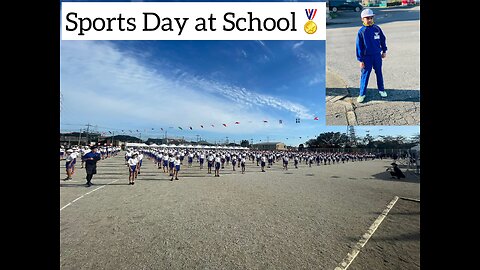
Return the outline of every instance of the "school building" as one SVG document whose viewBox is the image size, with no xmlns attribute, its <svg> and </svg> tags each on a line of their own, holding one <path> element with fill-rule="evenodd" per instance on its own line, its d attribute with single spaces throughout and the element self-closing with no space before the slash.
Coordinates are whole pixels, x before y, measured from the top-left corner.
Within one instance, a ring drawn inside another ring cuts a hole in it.
<svg viewBox="0 0 480 270">
<path fill-rule="evenodd" d="M 261 150 L 286 150 L 286 146 L 284 143 L 280 142 L 266 142 L 262 143 L 252 144 L 252 149 Z"/>
</svg>

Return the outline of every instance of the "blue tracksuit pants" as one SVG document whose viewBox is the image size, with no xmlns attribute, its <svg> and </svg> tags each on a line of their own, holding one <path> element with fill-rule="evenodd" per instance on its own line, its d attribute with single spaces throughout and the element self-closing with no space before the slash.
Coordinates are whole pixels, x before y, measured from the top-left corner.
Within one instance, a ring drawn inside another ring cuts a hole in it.
<svg viewBox="0 0 480 270">
<path fill-rule="evenodd" d="M 377 54 L 373 55 L 366 55 L 364 58 L 364 63 L 365 67 L 361 69 L 360 91 L 359 95 L 361 96 L 365 95 L 368 84 L 369 78 L 373 68 L 375 72 L 377 79 L 377 86 L 379 91 L 384 91 L 384 84 L 382 70 L 382 61 L 381 54 Z"/>
</svg>

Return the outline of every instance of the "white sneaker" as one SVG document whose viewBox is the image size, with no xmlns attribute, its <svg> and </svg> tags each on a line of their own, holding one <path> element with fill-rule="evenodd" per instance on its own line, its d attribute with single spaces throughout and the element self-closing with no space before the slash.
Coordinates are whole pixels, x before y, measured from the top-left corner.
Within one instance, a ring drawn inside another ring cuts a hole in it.
<svg viewBox="0 0 480 270">
<path fill-rule="evenodd" d="M 357 102 L 362 103 L 364 101 L 365 97 L 365 95 L 361 96 L 358 96 L 357 98 Z"/>
<path fill-rule="evenodd" d="M 387 95 L 386 91 L 379 91 L 380 95 L 383 97 L 387 97 Z"/>
</svg>

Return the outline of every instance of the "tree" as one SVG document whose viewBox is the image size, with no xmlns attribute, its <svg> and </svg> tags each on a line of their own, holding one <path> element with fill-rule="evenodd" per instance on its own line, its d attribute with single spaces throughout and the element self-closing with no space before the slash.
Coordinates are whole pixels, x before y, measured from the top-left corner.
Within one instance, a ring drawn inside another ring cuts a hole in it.
<svg viewBox="0 0 480 270">
<path fill-rule="evenodd" d="M 304 149 L 304 145 L 303 144 L 299 144 L 298 149 L 298 151 L 303 151 Z"/>
<path fill-rule="evenodd" d="M 242 140 L 240 144 L 242 147 L 249 147 L 250 146 L 250 142 L 247 140 Z"/>
<path fill-rule="evenodd" d="M 343 147 L 347 144 L 349 140 L 348 136 L 344 133 L 336 132 L 326 132 L 328 133 L 323 133 L 319 135 L 316 139 L 313 139 L 307 142 L 310 148 L 339 148 Z"/>
</svg>

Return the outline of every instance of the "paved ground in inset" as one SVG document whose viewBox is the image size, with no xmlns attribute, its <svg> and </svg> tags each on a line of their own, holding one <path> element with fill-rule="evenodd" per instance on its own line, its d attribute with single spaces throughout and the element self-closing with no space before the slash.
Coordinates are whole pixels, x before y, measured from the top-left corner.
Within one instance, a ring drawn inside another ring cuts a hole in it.
<svg viewBox="0 0 480 270">
<path fill-rule="evenodd" d="M 60 210 L 60 269 L 334 269 L 342 260 L 394 196 L 419 198 L 420 190 L 419 177 L 409 172 L 406 179 L 400 181 L 391 179 L 385 170 L 392 160 L 380 160 L 308 167 L 302 163 L 301 168 L 283 171 L 278 163 L 264 173 L 255 164 L 247 163 L 247 173 L 243 175 L 238 171 L 232 173 L 230 165 L 221 171 L 221 177 L 214 177 L 206 174 L 206 169 L 188 168 L 184 165 L 179 175 L 181 180 L 170 182 L 168 176 L 156 168 L 152 161 L 145 160 L 143 169 L 134 186 L 128 185 L 128 171 L 121 154 L 116 157 L 100 161 L 91 187 L 85 187 L 85 172 L 77 163 L 77 171 L 71 181 L 60 180 Z M 378 229 L 381 233 L 378 240 L 375 233 L 370 241 L 401 241 L 405 240 L 398 235 L 409 236 L 411 246 L 403 246 L 402 242 L 394 244 L 389 250 L 396 253 L 388 257 L 389 263 L 383 266 L 407 264 L 407 269 L 416 269 L 415 247 L 420 245 L 419 230 L 416 235 L 414 227 L 397 226 L 400 215 L 392 215 L 392 221 L 389 215 Z M 376 263 L 380 255 L 372 251 L 364 255 L 362 250 L 351 267 L 382 266 Z M 64 160 L 60 164 L 60 179 L 64 178 Z M 362 263 L 363 256 L 373 257 Z M 365 248 L 371 247 L 369 241 Z"/>
<path fill-rule="evenodd" d="M 347 11 L 338 12 L 336 18 L 331 20 L 327 27 L 326 52 L 327 65 L 326 81 L 326 125 L 420 125 L 420 6 L 410 7 L 372 8 L 375 14 L 375 23 L 380 26 L 387 38 L 387 56 L 383 61 L 382 67 L 385 89 L 388 94 L 388 98 L 382 98 L 378 92 L 375 71 L 371 74 L 364 103 L 358 103 L 356 99 L 359 95 L 360 75 L 360 67 L 355 55 L 355 44 L 357 33 L 361 26 L 360 13 Z"/>
</svg>

